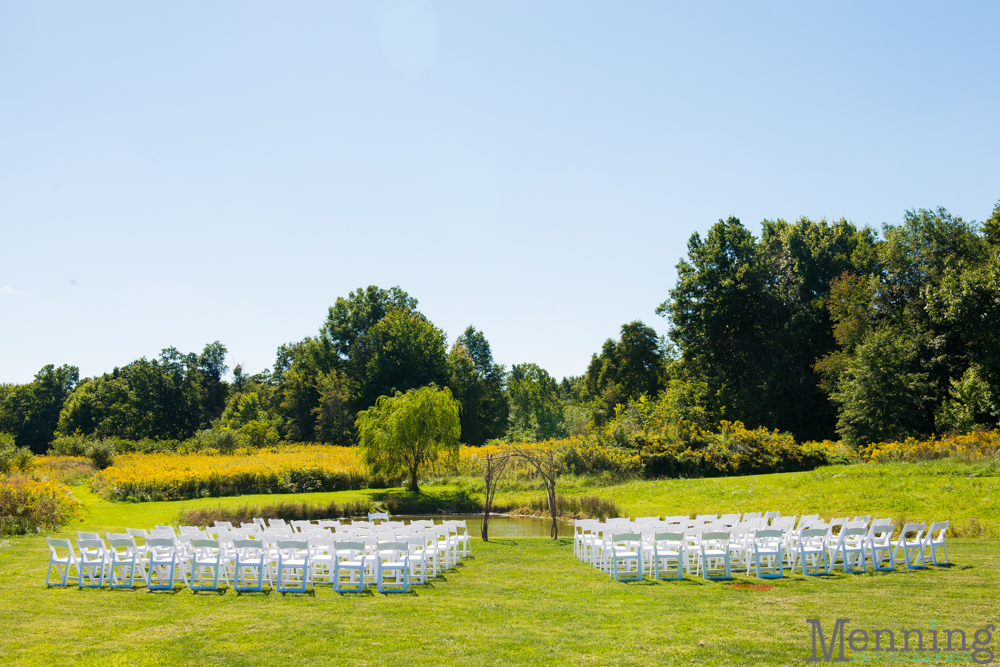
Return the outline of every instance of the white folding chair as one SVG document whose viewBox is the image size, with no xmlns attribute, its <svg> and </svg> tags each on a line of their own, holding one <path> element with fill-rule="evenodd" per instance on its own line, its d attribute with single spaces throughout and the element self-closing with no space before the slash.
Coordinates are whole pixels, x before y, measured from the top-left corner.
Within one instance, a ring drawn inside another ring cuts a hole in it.
<svg viewBox="0 0 1000 667">
<path fill-rule="evenodd" d="M 349 541 L 335 542 L 334 579 L 334 591 L 339 592 L 363 592 L 367 589 L 366 568 L 366 547 L 363 542 Z"/>
<path fill-rule="evenodd" d="M 916 569 L 925 567 L 923 560 L 923 534 L 926 527 L 926 523 L 907 523 L 903 527 L 896 543 L 893 555 L 893 560 L 898 560 L 900 550 L 902 550 L 907 569 Z M 909 534 L 915 535 L 910 539 L 906 539 Z"/>
<path fill-rule="evenodd" d="M 652 544 L 652 566 L 654 579 L 683 579 L 686 559 L 686 546 L 683 532 L 663 532 L 654 534 Z M 676 570 L 671 570 L 671 563 L 675 566 Z M 661 570 L 665 575 L 661 577 Z"/>
<path fill-rule="evenodd" d="M 379 593 L 409 593 L 410 586 L 409 544 L 404 542 L 386 542 L 378 545 L 376 560 L 376 585 Z"/>
<path fill-rule="evenodd" d="M 70 578 L 80 581 L 80 564 L 70 540 L 59 538 L 47 538 L 47 542 L 50 552 L 50 557 L 45 580 L 46 586 L 57 585 L 50 581 L 50 576 L 54 567 L 60 586 L 67 586 Z M 67 556 L 60 556 L 57 551 L 61 549 L 67 550 Z M 71 574 L 71 568 L 75 570 L 75 574 Z M 63 571 L 60 576 L 60 567 Z"/>
<path fill-rule="evenodd" d="M 457 531 L 457 545 L 459 558 L 472 557 L 471 542 L 471 538 L 468 529 L 467 520 L 462 520 L 456 520 L 449 522 L 454 525 Z"/>
<path fill-rule="evenodd" d="M 637 581 L 643 578 L 642 538 L 640 534 L 630 533 L 622 533 L 611 536 L 610 550 L 611 570 L 608 574 L 616 581 Z"/>
<path fill-rule="evenodd" d="M 170 537 L 158 537 L 150 536 L 146 543 L 147 551 L 146 562 L 147 568 L 147 590 L 173 590 L 175 583 L 175 577 L 179 573 L 184 584 L 188 586 L 188 581 L 185 564 L 182 560 L 175 540 Z"/>
<path fill-rule="evenodd" d="M 830 571 L 839 565 L 845 573 L 860 574 L 866 572 L 865 541 L 867 531 L 866 527 L 846 525 L 841 531 L 837 538 L 832 557 L 829 562 Z"/>
<path fill-rule="evenodd" d="M 784 563 L 783 553 L 784 549 L 784 531 L 780 529 L 769 529 L 765 530 L 757 530 L 753 538 L 753 557 L 757 578 L 782 578 Z M 765 570 L 762 574 L 762 562 Z"/>
<path fill-rule="evenodd" d="M 308 537 L 311 577 L 314 587 L 321 583 L 333 585 L 333 562 L 336 557 L 334 545 L 334 538 L 328 534 L 312 534 Z"/>
<path fill-rule="evenodd" d="M 305 540 L 278 540 L 277 545 L 278 550 L 277 579 L 276 591 L 283 593 L 290 592 L 305 593 L 310 582 L 309 577 L 309 543 Z"/>
<path fill-rule="evenodd" d="M 701 570 L 702 577 L 706 579 L 731 579 L 731 560 L 729 547 L 730 531 L 706 531 L 701 534 L 700 544 Z M 710 574 L 710 572 L 723 572 L 724 574 Z"/>
<path fill-rule="evenodd" d="M 77 547 L 80 554 L 78 563 L 80 575 L 78 582 L 79 588 L 102 588 L 105 579 L 108 554 L 104 542 L 100 538 L 94 539 L 77 539 Z"/>
<path fill-rule="evenodd" d="M 189 541 L 190 551 L 189 559 L 191 570 L 190 580 L 188 586 L 192 591 L 209 590 L 218 590 L 220 578 L 224 580 L 228 587 L 229 582 L 223 563 L 223 553 L 217 540 L 201 538 L 196 538 Z M 211 577 L 211 585 L 205 582 Z"/>
<path fill-rule="evenodd" d="M 827 529 L 823 528 L 803 528 L 799 533 L 797 544 L 797 564 L 801 564 L 802 574 L 808 576 L 826 575 L 830 572 L 827 547 L 826 545 Z"/>
<path fill-rule="evenodd" d="M 894 526 L 891 522 L 887 524 L 876 519 L 866 536 L 865 549 L 866 555 L 871 557 L 874 571 L 893 571 L 895 564 L 893 550 L 892 536 L 894 531 Z M 887 562 L 888 566 L 882 565 L 883 561 Z"/>
<path fill-rule="evenodd" d="M 942 522 L 933 522 L 927 531 L 923 540 L 921 555 L 921 561 L 926 563 L 926 558 L 924 552 L 929 549 L 933 565 L 944 565 L 949 564 L 949 562 L 945 540 L 946 533 L 951 521 L 944 521 Z M 939 561 L 937 555 L 939 549 L 944 550 L 944 561 Z"/>
<path fill-rule="evenodd" d="M 300 520 L 294 520 L 289 523 L 294 532 L 305 533 L 316 527 L 310 521 Z"/>
<path fill-rule="evenodd" d="M 109 588 L 134 588 L 135 577 L 137 570 L 143 583 L 147 583 L 147 575 L 134 539 L 130 536 L 111 537 L 109 533 L 108 550 L 110 575 Z"/>
<path fill-rule="evenodd" d="M 749 568 L 752 562 L 753 544 L 753 536 L 756 529 L 751 529 L 750 525 L 746 523 L 742 523 L 729 528 L 730 536 L 730 550 L 731 566 L 740 570 L 744 569 L 749 573 Z"/>
<path fill-rule="evenodd" d="M 263 541 L 256 539 L 234 539 L 235 561 L 234 588 L 237 593 L 244 592 L 258 592 L 263 591 L 263 585 L 266 580 L 269 586 L 273 587 L 266 547 Z"/>
</svg>

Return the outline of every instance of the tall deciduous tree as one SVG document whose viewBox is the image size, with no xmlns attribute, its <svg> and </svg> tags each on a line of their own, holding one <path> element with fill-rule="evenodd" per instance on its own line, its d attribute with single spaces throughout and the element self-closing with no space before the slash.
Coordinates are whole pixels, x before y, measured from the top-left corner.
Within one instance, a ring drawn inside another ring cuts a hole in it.
<svg viewBox="0 0 1000 667">
<path fill-rule="evenodd" d="M 482 333 L 470 325 L 456 341 L 448 355 L 449 384 L 453 389 L 455 397 L 462 405 L 461 419 L 463 439 L 468 445 L 481 446 L 488 440 L 499 437 L 506 431 L 509 413 L 509 406 L 505 391 L 506 372 L 503 366 L 494 362 L 489 344 Z"/>
<path fill-rule="evenodd" d="M 418 479 L 421 469 L 443 457 L 457 457 L 460 433 L 459 404 L 453 398 L 449 389 L 430 385 L 391 396 L 381 396 L 373 407 L 359 413 L 356 422 L 363 461 L 372 473 L 393 475 L 403 473 L 408 477 L 408 488 L 414 492 L 419 492 Z"/>
<path fill-rule="evenodd" d="M 358 406 L 363 407 L 373 406 L 380 396 L 392 396 L 397 392 L 432 384 L 445 385 L 447 380 L 446 341 L 445 333 L 436 327 L 420 314 L 403 310 L 396 310 L 388 313 L 365 333 L 354 347 L 355 354 L 350 363 L 357 371 L 354 378 L 358 385 Z"/>
<path fill-rule="evenodd" d="M 619 341 L 608 339 L 602 347 L 601 353 L 593 355 L 585 377 L 587 393 L 598 400 L 598 405 L 594 412 L 595 420 L 599 423 L 614 416 L 615 406 L 637 398 L 644 394 L 653 398 L 666 384 L 666 360 L 661 342 L 655 331 L 638 320 L 621 326 L 621 337 Z"/>
<path fill-rule="evenodd" d="M 162 350 L 158 359 L 149 360 L 142 358 L 102 376 L 81 382 L 66 400 L 58 418 L 58 432 L 68 435 L 78 430 L 86 435 L 113 436 L 132 439 L 152 438 L 183 439 L 191 436 L 218 414 L 218 396 L 206 397 L 209 391 L 223 394 L 227 388 L 221 379 L 225 349 L 218 342 L 207 346 L 202 355 L 181 353 L 173 347 Z"/>
<path fill-rule="evenodd" d="M 66 365 L 57 368 L 52 365 L 45 365 L 35 376 L 31 383 L 20 385 L 0 385 L 0 432 L 6 432 L 13 436 L 18 447 L 26 447 L 35 453 L 45 453 L 58 425 L 59 416 L 67 399 L 79 381 L 79 372 L 77 367 Z"/>
<path fill-rule="evenodd" d="M 733 217 L 714 225 L 704 240 L 696 233 L 689 242 L 687 259 L 678 263 L 678 283 L 657 311 L 671 320 L 670 336 L 679 346 L 684 376 L 708 384 L 709 414 L 790 431 L 804 438 L 831 437 L 835 422 L 834 412 L 820 388 L 814 362 L 836 349 L 826 305 L 832 279 L 844 272 L 871 266 L 875 258 L 873 233 L 842 220 L 832 223 L 803 218 L 793 224 L 780 220 L 763 222 L 760 242 Z"/>
<path fill-rule="evenodd" d="M 564 437 L 567 433 L 563 417 L 563 406 L 560 399 L 559 385 L 546 371 L 535 364 L 527 363 L 513 365 L 508 381 L 508 393 L 510 404 L 510 426 L 507 435 L 518 440 L 542 440 L 555 437 Z"/>
</svg>

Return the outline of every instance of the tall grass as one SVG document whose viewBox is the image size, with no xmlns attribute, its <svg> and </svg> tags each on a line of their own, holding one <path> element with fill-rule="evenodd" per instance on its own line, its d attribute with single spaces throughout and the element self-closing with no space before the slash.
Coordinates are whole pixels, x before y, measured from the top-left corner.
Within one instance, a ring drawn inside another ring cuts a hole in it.
<svg viewBox="0 0 1000 667">
<path fill-rule="evenodd" d="M 556 498 L 557 510 L 560 516 L 570 518 L 585 518 L 596 519 L 617 518 L 622 516 L 622 512 L 614 501 L 594 496 L 568 497 L 557 494 Z M 545 496 L 530 499 L 526 508 L 531 514 L 549 516 L 548 500 Z M 520 513 L 524 508 L 514 509 L 512 513 Z"/>
</svg>

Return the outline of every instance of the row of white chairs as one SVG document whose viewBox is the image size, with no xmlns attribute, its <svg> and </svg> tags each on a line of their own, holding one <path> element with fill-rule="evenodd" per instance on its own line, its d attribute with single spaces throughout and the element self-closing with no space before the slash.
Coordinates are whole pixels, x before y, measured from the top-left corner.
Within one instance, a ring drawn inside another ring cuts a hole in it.
<svg viewBox="0 0 1000 667">
<path fill-rule="evenodd" d="M 733 569 L 744 570 L 748 576 L 752 568 L 759 578 L 783 577 L 785 569 L 800 569 L 803 575 L 829 574 L 837 567 L 848 573 L 864 573 L 869 563 L 876 572 L 894 570 L 898 559 L 909 569 L 926 567 L 928 560 L 936 565 L 949 564 L 945 536 L 950 522 L 906 523 L 894 539 L 896 528 L 891 519 L 875 519 L 865 516 L 824 521 L 815 515 L 785 518 L 774 512 L 723 515 L 700 515 L 693 519 L 686 516 L 575 521 L 574 530 L 574 552 L 577 557 L 619 581 L 640 580 L 647 574 L 656 579 L 681 579 L 685 574 L 707 578 L 730 578 Z"/>
<path fill-rule="evenodd" d="M 223 521 L 210 528 L 161 526 L 151 529 L 129 529 L 124 533 L 106 533 L 107 541 L 94 533 L 79 532 L 75 550 L 70 539 L 48 538 L 50 557 L 45 584 L 66 586 L 73 579 L 80 588 L 131 588 L 142 582 L 149 590 L 172 589 L 180 582 L 192 590 L 218 590 L 223 583 L 239 592 L 264 590 L 265 584 L 279 592 L 305 592 L 319 584 L 329 584 L 338 592 L 364 592 L 373 583 L 379 592 L 409 592 L 412 585 L 425 583 L 472 554 L 467 525 L 462 521 L 416 521 L 406 524 L 358 522 L 353 525 L 328 526 L 299 522 L 294 527 L 279 520 L 254 522 L 237 528 Z"/>
</svg>

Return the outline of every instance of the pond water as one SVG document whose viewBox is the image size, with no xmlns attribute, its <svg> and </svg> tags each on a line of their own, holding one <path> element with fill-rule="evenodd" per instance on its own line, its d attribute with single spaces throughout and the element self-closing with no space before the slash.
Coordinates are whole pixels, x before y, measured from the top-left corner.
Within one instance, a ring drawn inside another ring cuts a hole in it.
<svg viewBox="0 0 1000 667">
<path fill-rule="evenodd" d="M 490 515 L 489 530 L 490 538 L 521 537 L 548 537 L 550 533 L 551 519 L 534 517 Z M 415 519 L 422 520 L 433 519 L 466 520 L 471 537 L 477 538 L 481 537 L 482 514 L 456 514 L 453 515 L 419 516 L 411 515 L 392 515 L 391 519 L 395 521 L 407 521 Z M 559 519 L 559 537 L 568 537 L 572 535 L 573 529 L 573 522 Z"/>
</svg>

